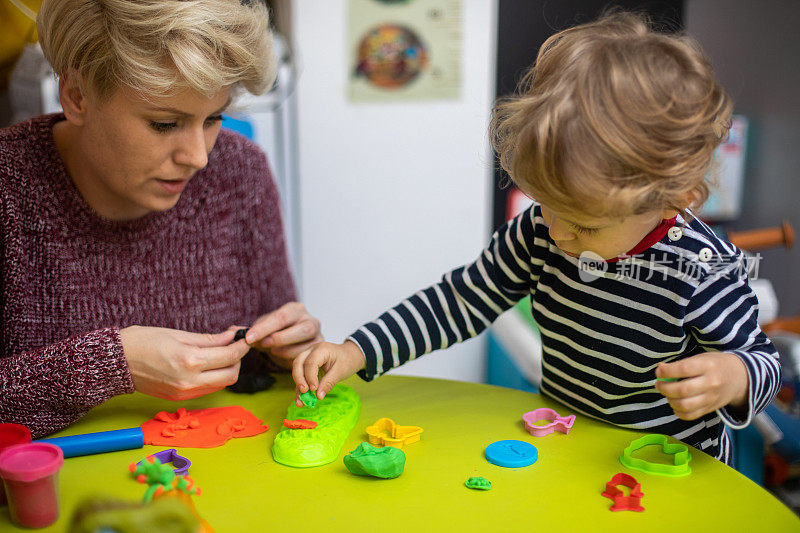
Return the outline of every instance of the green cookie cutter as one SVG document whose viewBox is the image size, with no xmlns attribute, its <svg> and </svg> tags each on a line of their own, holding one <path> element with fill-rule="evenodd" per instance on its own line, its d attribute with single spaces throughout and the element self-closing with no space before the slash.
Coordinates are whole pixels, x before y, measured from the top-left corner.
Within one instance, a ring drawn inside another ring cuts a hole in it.
<svg viewBox="0 0 800 533">
<path fill-rule="evenodd" d="M 625 467 L 646 473 L 674 477 L 678 477 L 690 474 L 691 470 L 689 463 L 692 458 L 687 445 L 680 443 L 669 443 L 667 435 L 657 434 L 648 434 L 631 442 L 624 450 L 619 460 Z M 653 463 L 643 459 L 632 457 L 633 452 L 649 445 L 660 445 L 663 453 L 673 455 L 674 465 Z"/>
<path fill-rule="evenodd" d="M 297 407 L 293 401 L 288 408 L 286 418 L 290 420 L 303 419 L 317 422 L 317 427 L 312 429 L 295 429 L 285 428 L 276 435 L 272 448 L 273 459 L 278 463 L 294 467 L 313 467 L 327 464 L 336 460 L 345 441 L 358 420 L 361 406 L 360 397 L 347 385 L 337 384 L 316 407 Z"/>
</svg>

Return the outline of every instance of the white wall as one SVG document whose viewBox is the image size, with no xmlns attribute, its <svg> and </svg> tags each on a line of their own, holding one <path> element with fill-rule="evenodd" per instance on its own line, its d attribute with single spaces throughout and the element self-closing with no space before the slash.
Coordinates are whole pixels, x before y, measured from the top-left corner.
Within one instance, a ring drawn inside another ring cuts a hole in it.
<svg viewBox="0 0 800 533">
<path fill-rule="evenodd" d="M 463 0 L 462 89 L 460 99 L 445 101 L 352 104 L 346 96 L 351 57 L 346 49 L 347 0 L 301 0 L 292 3 L 292 28 L 293 48 L 298 69 L 298 100 L 301 250 L 303 267 L 301 284 L 305 305 L 323 321 L 323 332 L 330 341 L 340 342 L 362 323 L 372 319 L 413 292 L 439 280 L 443 272 L 474 259 L 490 236 L 491 169 L 493 162 L 486 134 L 494 92 L 496 0 Z M 485 378 L 485 339 L 481 337 L 410 363 L 396 372 L 482 382 Z"/>
</svg>

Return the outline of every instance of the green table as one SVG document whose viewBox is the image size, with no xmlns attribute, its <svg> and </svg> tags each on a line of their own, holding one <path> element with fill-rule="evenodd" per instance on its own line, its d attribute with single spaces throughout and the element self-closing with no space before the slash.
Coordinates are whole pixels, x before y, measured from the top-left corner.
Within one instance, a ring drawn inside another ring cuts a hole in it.
<svg viewBox="0 0 800 533">
<path fill-rule="evenodd" d="M 281 375 L 273 389 L 250 396 L 223 392 L 178 404 L 138 394 L 114 398 L 56 437 L 137 426 L 160 410 L 174 411 L 181 406 L 191 409 L 240 404 L 270 425 L 270 431 L 252 438 L 233 439 L 220 448 L 178 450 L 193 463 L 189 472 L 204 493 L 194 499 L 197 509 L 217 532 L 306 530 L 311 531 L 544 531 L 800 531 L 800 521 L 788 508 L 750 480 L 703 453 L 692 449 L 692 475 L 678 478 L 662 477 L 625 469 L 617 460 L 622 450 L 642 433 L 620 429 L 579 415 L 569 436 L 559 433 L 534 438 L 524 430 L 521 414 L 539 407 L 552 407 L 563 416 L 574 413 L 542 396 L 494 386 L 420 378 L 385 376 L 368 385 L 354 377 L 347 381 L 362 397 L 361 417 L 336 462 L 317 468 L 296 469 L 275 463 L 269 450 L 295 392 L 289 375 Z M 63 531 L 79 500 L 98 494 L 138 501 L 146 488 L 131 479 L 127 465 L 164 448 L 148 446 L 140 449 L 67 459 L 61 473 L 61 520 L 43 531 Z M 345 469 L 341 458 L 366 438 L 365 428 L 381 417 L 424 428 L 421 441 L 402 447 L 407 456 L 405 471 L 399 478 L 387 480 L 354 476 Z M 538 448 L 539 458 L 533 466 L 508 469 L 489 464 L 482 455 L 487 445 L 503 438 L 528 441 Z M 630 473 L 641 483 L 643 512 L 610 512 L 611 500 L 600 495 L 607 481 L 618 472 Z M 468 490 L 463 484 L 470 476 L 482 476 L 494 483 L 491 491 Z M 0 531 L 14 531 L 6 507 L 0 510 Z"/>
</svg>

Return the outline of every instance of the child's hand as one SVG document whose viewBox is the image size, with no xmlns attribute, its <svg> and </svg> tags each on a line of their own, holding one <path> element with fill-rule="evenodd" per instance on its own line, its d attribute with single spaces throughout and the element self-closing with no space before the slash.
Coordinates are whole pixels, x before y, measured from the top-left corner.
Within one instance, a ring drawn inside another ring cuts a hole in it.
<svg viewBox="0 0 800 533">
<path fill-rule="evenodd" d="M 292 366 L 292 375 L 297 387 L 297 394 L 303 393 L 309 390 L 317 391 L 317 398 L 321 400 L 334 386 L 339 381 L 346 378 L 365 367 L 366 361 L 361 349 L 353 342 L 349 340 L 340 345 L 323 342 L 304 352 L 294 359 Z M 324 369 L 324 375 L 320 381 L 319 377 L 319 369 Z M 297 397 L 296 402 L 297 406 L 302 408 L 302 403 Z"/>
<path fill-rule="evenodd" d="M 669 382 L 658 381 L 654 387 L 668 399 L 670 405 L 678 417 L 685 420 L 693 420 L 715 410 L 729 405 L 735 408 L 746 408 L 748 396 L 748 374 L 744 363 L 735 354 L 718 352 L 706 352 L 671 363 L 660 363 L 656 370 L 656 377 L 679 379 L 681 381 Z"/>
</svg>

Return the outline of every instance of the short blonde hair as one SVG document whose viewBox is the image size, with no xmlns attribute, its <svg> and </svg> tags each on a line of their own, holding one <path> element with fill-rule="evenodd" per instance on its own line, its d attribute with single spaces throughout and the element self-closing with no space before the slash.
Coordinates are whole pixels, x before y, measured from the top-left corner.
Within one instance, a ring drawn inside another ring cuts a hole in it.
<svg viewBox="0 0 800 533">
<path fill-rule="evenodd" d="M 599 216 L 636 214 L 669 207 L 684 211 L 690 198 L 698 206 L 708 197 L 707 176 L 714 151 L 730 128 L 732 101 L 715 80 L 711 65 L 695 41 L 685 36 L 655 33 L 642 15 L 614 11 L 596 21 L 574 27 L 551 36 L 540 49 L 535 64 L 524 77 L 515 96 L 497 101 L 491 124 L 492 142 L 503 168 L 521 189 L 557 212 L 578 211 Z"/>
<path fill-rule="evenodd" d="M 275 63 L 267 7 L 258 0 L 250 0 L 241 4 L 239 0 L 44 0 L 37 19 L 40 41 L 44 54 L 58 76 L 74 70 L 85 84 L 84 88 L 101 100 L 108 99 L 120 86 L 126 86 L 145 96 L 170 96 L 183 89 L 192 88 L 209 97 L 226 86 L 241 87 L 254 94 L 262 94 L 274 80 Z"/>
</svg>

